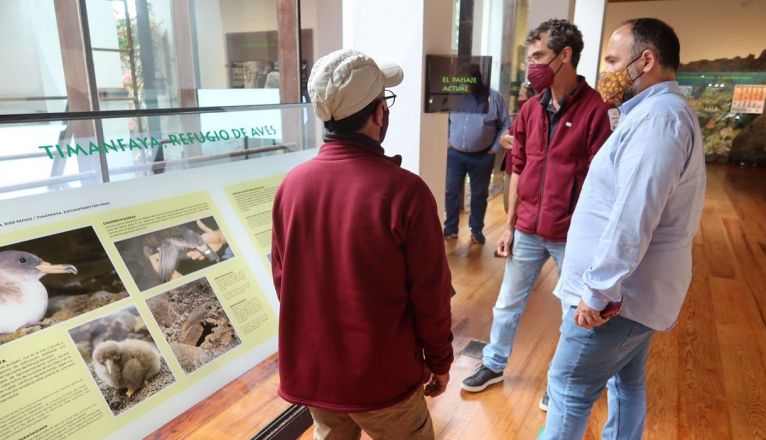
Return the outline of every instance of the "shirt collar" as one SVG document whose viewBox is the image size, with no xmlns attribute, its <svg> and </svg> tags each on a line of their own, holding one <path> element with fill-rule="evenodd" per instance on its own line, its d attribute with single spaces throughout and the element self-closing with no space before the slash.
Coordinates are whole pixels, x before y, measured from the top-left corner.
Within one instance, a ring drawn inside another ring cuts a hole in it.
<svg viewBox="0 0 766 440">
<path fill-rule="evenodd" d="M 621 114 L 625 115 L 645 100 L 650 97 L 668 93 L 681 94 L 681 90 L 677 81 L 673 80 L 658 83 L 651 86 L 621 105 L 619 108 Z"/>
<path fill-rule="evenodd" d="M 571 91 L 567 96 L 563 97 L 559 103 L 559 109 L 558 113 L 563 113 L 571 100 L 576 100 L 580 93 L 585 87 L 587 84 L 583 76 L 578 75 L 577 78 L 578 83 L 574 90 Z M 546 88 L 543 92 L 540 99 L 540 104 L 549 112 L 553 102 L 551 88 Z"/>
</svg>

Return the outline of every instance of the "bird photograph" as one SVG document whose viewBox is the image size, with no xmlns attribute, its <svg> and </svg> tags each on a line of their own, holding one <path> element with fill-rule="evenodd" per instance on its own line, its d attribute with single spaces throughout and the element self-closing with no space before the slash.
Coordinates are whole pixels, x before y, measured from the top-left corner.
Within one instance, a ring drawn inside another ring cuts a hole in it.
<svg viewBox="0 0 766 440">
<path fill-rule="evenodd" d="M 69 330 L 70 335 L 105 400 L 114 414 L 118 415 L 174 383 L 175 379 L 166 361 L 161 354 L 143 319 L 135 306 L 130 306 L 111 314 L 88 322 Z"/>
<path fill-rule="evenodd" d="M 93 355 L 93 366 L 95 374 L 105 383 L 114 388 L 124 391 L 129 400 L 137 391 L 144 387 L 150 378 L 159 373 L 161 366 L 161 356 L 155 347 L 150 343 L 136 339 L 126 339 L 121 341 L 108 340 L 101 343 L 94 348 Z"/>
<path fill-rule="evenodd" d="M 207 279 L 203 277 L 147 299 L 147 304 L 155 320 L 161 329 L 176 359 L 187 374 L 214 360 L 240 344 L 241 342 L 232 324 Z"/>
<path fill-rule="evenodd" d="M 4 344 L 127 297 L 125 288 L 92 226 L 0 246 L 0 344 Z"/>
<path fill-rule="evenodd" d="M 0 333 L 6 334 L 14 332 L 24 326 L 39 323 L 46 314 L 48 303 L 48 290 L 39 280 L 47 274 L 78 274 L 75 266 L 67 264 L 54 265 L 43 260 L 39 257 L 28 252 L 8 250 L 0 252 Z"/>
<path fill-rule="evenodd" d="M 215 264 L 233 256 L 227 241 L 213 216 L 193 221 L 123 240 L 115 243 L 119 253 L 138 288 L 143 291 Z"/>
</svg>

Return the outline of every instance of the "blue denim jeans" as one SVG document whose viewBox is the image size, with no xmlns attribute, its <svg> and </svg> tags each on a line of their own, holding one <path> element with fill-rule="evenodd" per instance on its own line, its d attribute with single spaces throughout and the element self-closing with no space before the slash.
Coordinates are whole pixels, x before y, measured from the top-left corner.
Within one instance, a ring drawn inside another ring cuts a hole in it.
<svg viewBox="0 0 766 440">
<path fill-rule="evenodd" d="M 548 385 L 549 403 L 545 429 L 540 438 L 546 440 L 573 440 L 582 438 L 593 406 L 606 386 L 608 390 L 608 417 L 601 436 L 606 440 L 641 440 L 646 413 L 646 366 L 653 330 L 643 325 L 620 316 L 614 317 L 601 326 L 590 330 L 577 326 L 573 319 L 575 307 L 571 307 L 565 316 L 561 328 L 561 336 L 548 375 Z"/>
<path fill-rule="evenodd" d="M 559 271 L 563 260 L 565 243 L 547 241 L 538 236 L 525 233 L 515 230 L 512 251 L 512 257 L 506 260 L 505 272 L 496 303 L 493 310 L 493 321 L 490 336 L 490 343 L 483 348 L 483 364 L 496 372 L 500 372 L 504 370 L 511 354 L 516 331 L 528 298 L 542 267 L 549 257 L 553 258 Z"/>
<path fill-rule="evenodd" d="M 490 182 L 495 160 L 495 155 L 484 152 L 478 153 L 465 153 L 448 147 L 447 162 L 445 207 L 446 213 L 444 225 L 445 233 L 458 233 L 459 212 L 461 204 L 460 195 L 466 174 L 470 179 L 470 207 L 469 224 L 471 231 L 482 232 L 484 225 L 484 218 L 486 213 Z"/>
</svg>

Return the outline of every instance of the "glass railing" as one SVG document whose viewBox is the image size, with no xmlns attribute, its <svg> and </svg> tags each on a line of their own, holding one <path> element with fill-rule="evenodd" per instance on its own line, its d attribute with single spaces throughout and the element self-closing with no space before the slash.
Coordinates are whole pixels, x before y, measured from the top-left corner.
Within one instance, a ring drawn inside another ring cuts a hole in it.
<svg viewBox="0 0 766 440">
<path fill-rule="evenodd" d="M 267 156 L 318 147 L 321 132 L 310 104 L 285 104 L 269 106 L 208 107 L 189 110 L 112 111 L 98 113 L 97 119 L 91 114 L 72 114 L 68 117 L 43 115 L 33 119 L 7 120 L 0 124 L 0 200 L 112 181 L 123 180 L 234 161 L 253 160 Z"/>
</svg>

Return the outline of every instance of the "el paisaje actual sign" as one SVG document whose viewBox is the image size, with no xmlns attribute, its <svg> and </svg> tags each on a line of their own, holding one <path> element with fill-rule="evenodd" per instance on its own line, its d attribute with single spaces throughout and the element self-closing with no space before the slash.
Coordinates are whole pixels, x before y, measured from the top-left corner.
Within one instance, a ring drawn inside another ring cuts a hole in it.
<svg viewBox="0 0 766 440">
<path fill-rule="evenodd" d="M 426 62 L 426 86 L 425 113 L 446 112 L 487 113 L 489 108 L 489 100 L 491 65 L 492 56 L 449 56 L 427 55 Z"/>
</svg>

